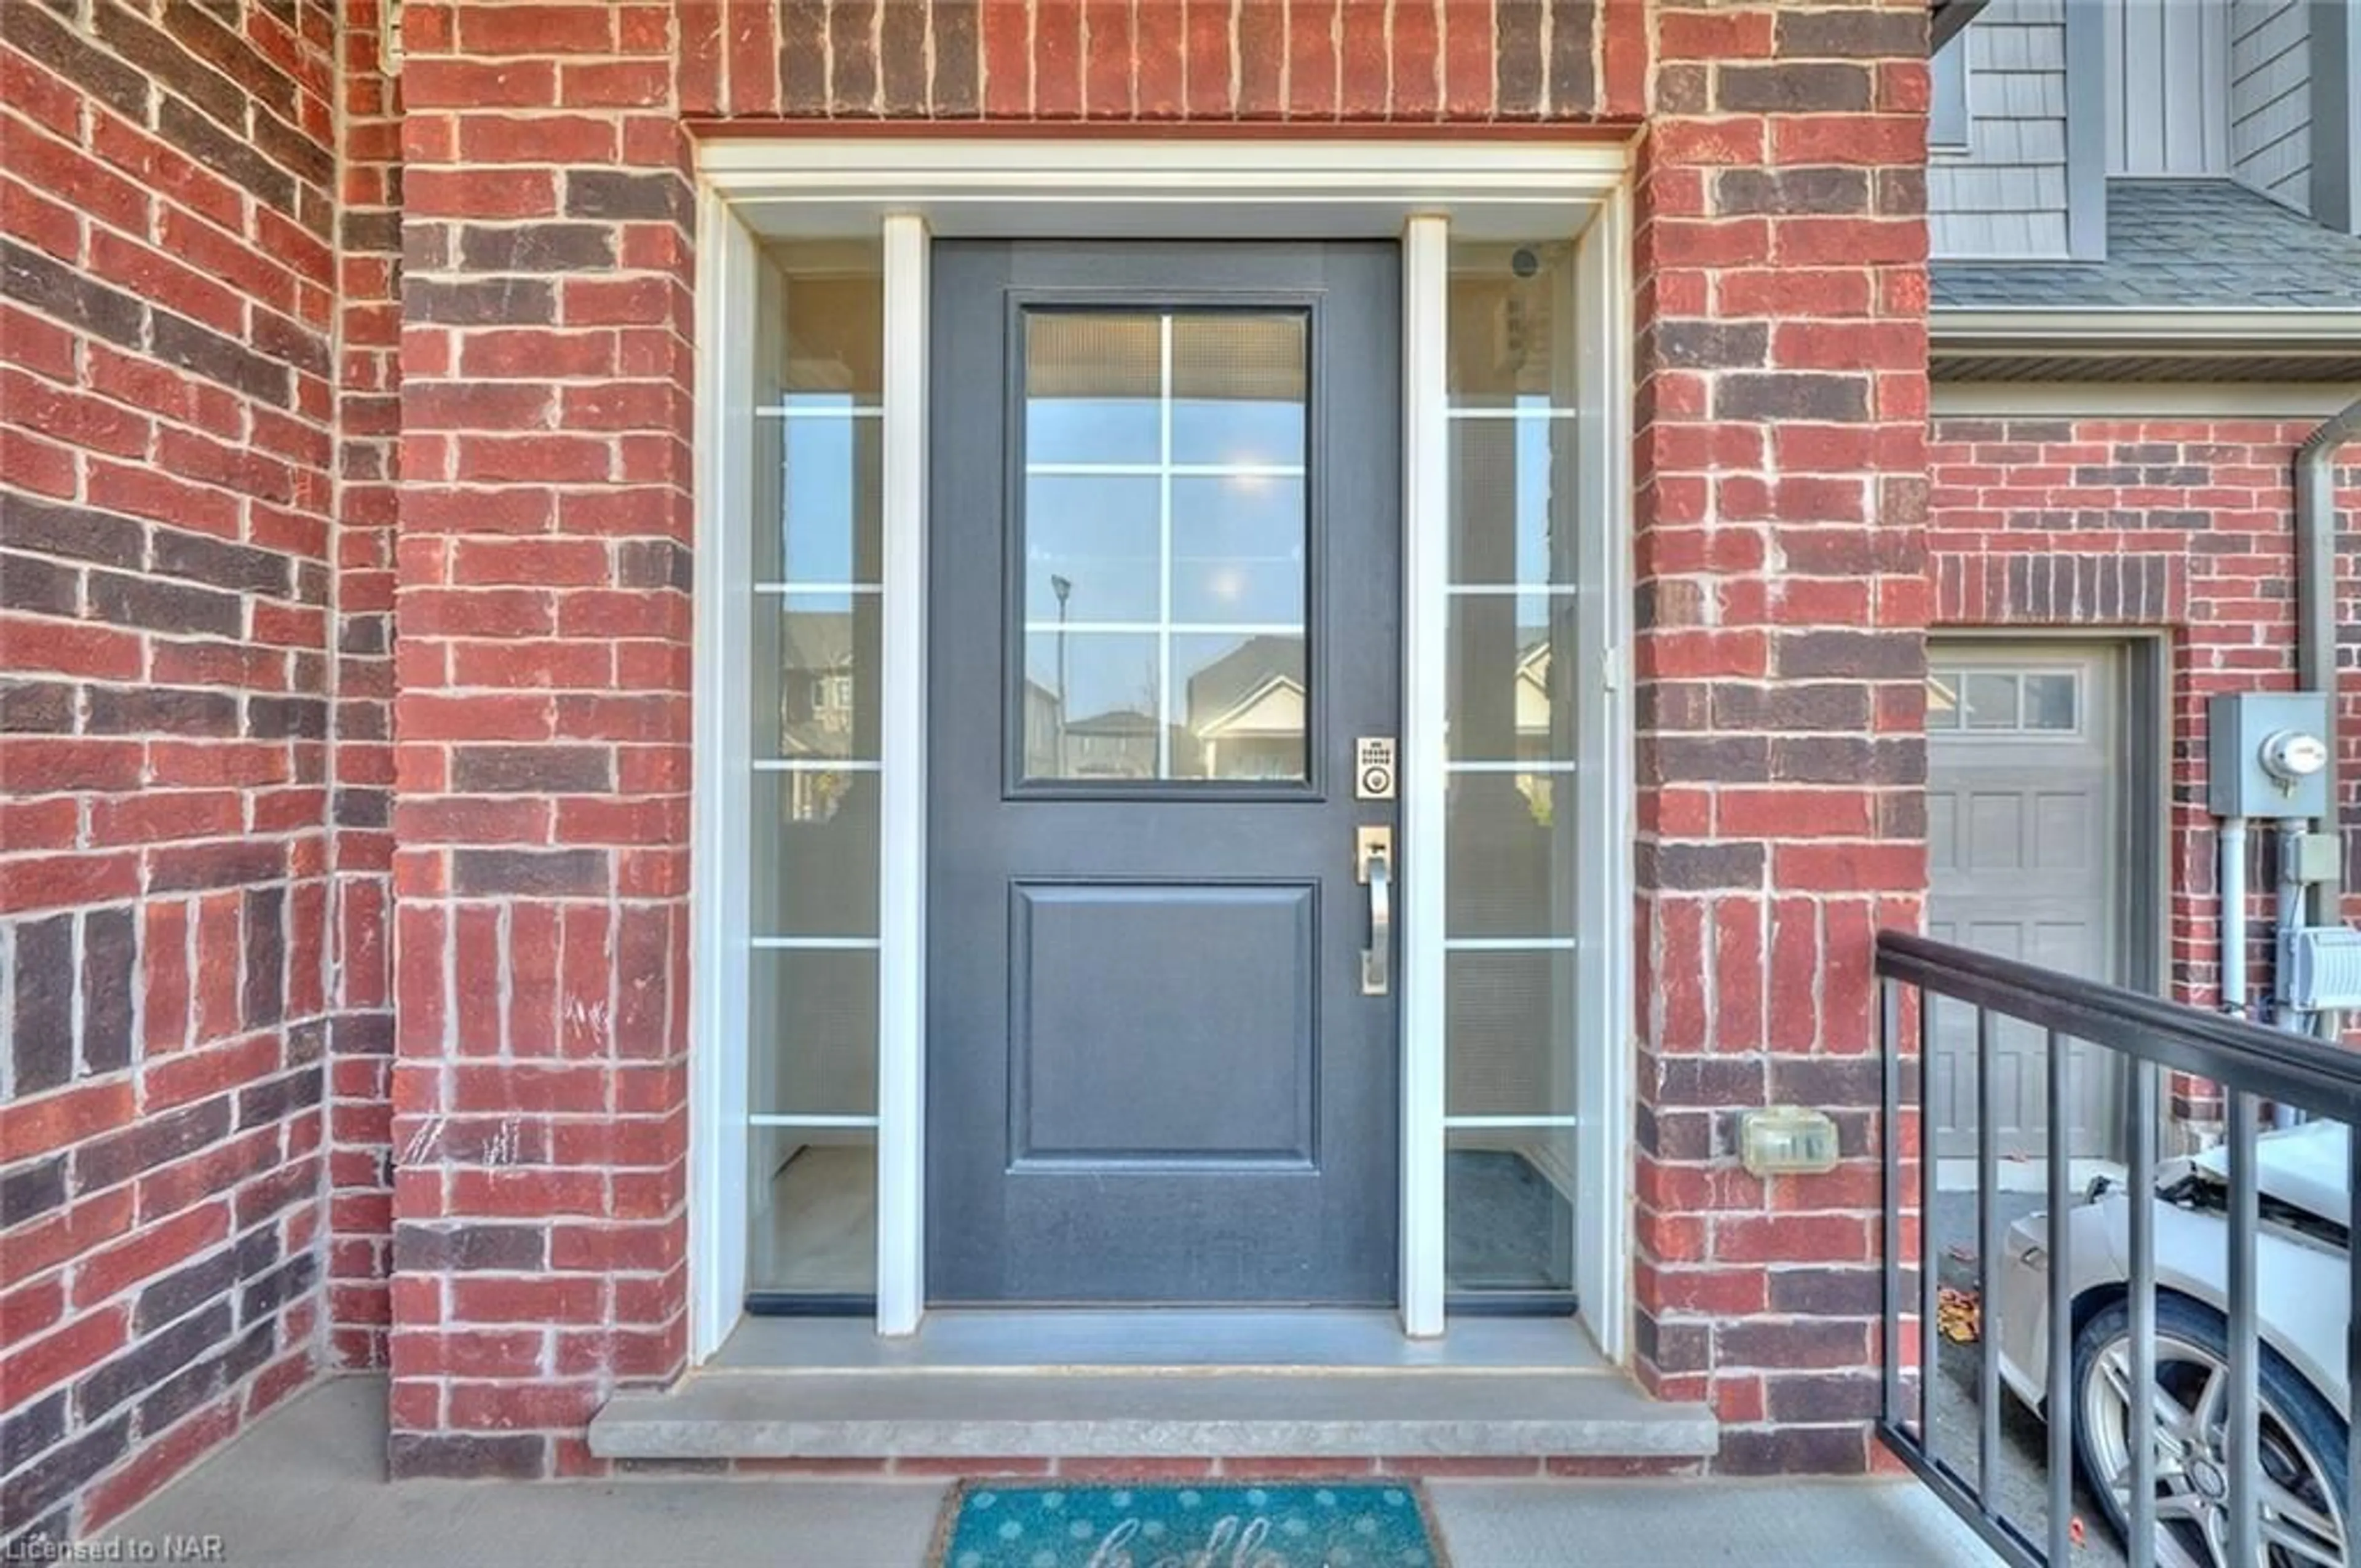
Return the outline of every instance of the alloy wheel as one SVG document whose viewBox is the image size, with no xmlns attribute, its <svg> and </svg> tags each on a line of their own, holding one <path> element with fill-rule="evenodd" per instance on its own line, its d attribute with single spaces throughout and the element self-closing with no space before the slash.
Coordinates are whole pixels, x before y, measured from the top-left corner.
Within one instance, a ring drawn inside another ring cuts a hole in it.
<svg viewBox="0 0 2361 1568">
<path fill-rule="evenodd" d="M 2156 1437 L 2156 1559 L 2169 1568 L 2229 1568 L 2229 1508 L 2228 1366 L 2213 1350 L 2171 1334 L 2158 1333 L 2152 1403 Z M 2345 1568 L 2344 1530 L 2332 1500 L 2338 1495 L 2322 1461 L 2295 1434 L 2282 1413 L 2265 1397 L 2260 1415 L 2261 1534 L 2268 1568 Z M 2107 1343 L 2084 1382 L 2080 1403 L 2092 1470 L 2127 1518 L 2132 1444 L 2131 1343 L 2125 1335 Z"/>
</svg>

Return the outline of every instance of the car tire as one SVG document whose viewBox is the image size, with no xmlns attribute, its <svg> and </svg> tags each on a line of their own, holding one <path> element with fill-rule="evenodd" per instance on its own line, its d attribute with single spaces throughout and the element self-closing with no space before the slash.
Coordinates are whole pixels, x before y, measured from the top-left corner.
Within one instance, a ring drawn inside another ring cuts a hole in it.
<svg viewBox="0 0 2361 1568">
<path fill-rule="evenodd" d="M 2266 1475 L 2301 1497 L 2319 1497 L 2342 1538 L 2342 1506 L 2349 1442 L 2347 1426 L 2320 1393 L 2272 1347 L 2263 1344 L 2257 1375 Z M 2128 1537 L 2126 1498 L 2111 1483 L 2127 1461 L 2120 1432 L 2098 1430 L 2090 1416 L 2097 1398 L 2124 1407 L 2114 1386 L 2093 1389 L 2109 1358 L 2128 1356 L 2130 1303 L 2118 1299 L 2094 1312 L 2075 1337 L 2072 1363 L 2072 1417 L 2077 1462 L 2119 1539 Z M 2207 1304 L 2161 1289 L 2156 1297 L 2158 1384 L 2176 1403 L 2182 1402 L 2178 1384 L 2202 1386 L 2205 1365 L 2228 1365 L 2228 1332 L 2225 1319 Z M 2167 1442 L 2159 1442 L 2158 1501 L 2173 1500 L 2194 1515 L 2205 1508 L 2227 1439 L 2208 1435 L 2206 1447 L 2189 1466 L 2173 1465 Z M 2157 1563 L 2209 1563 L 2219 1560 L 2218 1537 L 2209 1556 L 2204 1519 L 2170 1518 L 2159 1508 Z M 2267 1543 L 2265 1557 L 2271 1565 L 2313 1561 Z M 2311 1486 L 2315 1475 L 2330 1483 L 2314 1493 Z M 2168 1467 L 2185 1472 L 2169 1480 Z"/>
</svg>

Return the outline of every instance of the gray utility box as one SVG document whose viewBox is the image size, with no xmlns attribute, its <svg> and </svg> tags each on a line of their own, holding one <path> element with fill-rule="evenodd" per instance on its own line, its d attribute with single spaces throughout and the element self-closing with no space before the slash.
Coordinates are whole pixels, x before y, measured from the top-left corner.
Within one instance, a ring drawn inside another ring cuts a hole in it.
<svg viewBox="0 0 2361 1568">
<path fill-rule="evenodd" d="M 2208 808 L 2216 817 L 2263 818 L 2323 817 L 2329 808 L 2323 762 L 2330 732 L 2327 698 L 2320 693 L 2249 693 L 2215 695 L 2208 702 Z"/>
<path fill-rule="evenodd" d="M 2361 932 L 2342 927 L 2301 928 L 2289 933 L 2288 965 L 2285 984 L 2288 1003 L 2301 1011 L 2349 1011 L 2361 1007 Z"/>
</svg>

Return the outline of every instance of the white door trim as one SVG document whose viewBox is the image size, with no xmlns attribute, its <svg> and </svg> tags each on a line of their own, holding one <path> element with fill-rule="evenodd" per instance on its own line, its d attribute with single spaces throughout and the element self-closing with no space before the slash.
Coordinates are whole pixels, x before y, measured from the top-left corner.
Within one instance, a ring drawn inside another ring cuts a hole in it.
<svg viewBox="0 0 2361 1568">
<path fill-rule="evenodd" d="M 1631 433 L 1631 197 L 1621 186 L 1607 193 L 1577 243 L 1576 282 L 1584 323 L 1597 324 L 1577 342 L 1577 465 L 1584 477 L 1576 570 L 1580 630 L 1575 688 L 1594 711 L 1577 716 L 1576 989 L 1580 1003 L 1576 1040 L 1576 1288 L 1583 1316 L 1608 1361 L 1620 1364 L 1628 1353 L 1631 1288 L 1630 1201 L 1632 1175 L 1634 959 L 1629 938 L 1633 925 L 1634 747 L 1630 660 L 1632 586 L 1629 499 Z"/>
<path fill-rule="evenodd" d="M 829 137 L 707 141 L 698 148 L 698 174 L 760 235 L 873 236 L 886 214 L 924 213 L 937 236 L 1396 237 L 1411 213 L 1445 214 L 1459 232 L 1498 238 L 1527 237 L 1553 225 L 1568 236 L 1579 231 L 1600 198 L 1624 182 L 1631 157 L 1625 145 L 1601 142 L 1365 138 L 950 137 Z"/>
<path fill-rule="evenodd" d="M 883 379 L 881 838 L 878 1178 L 877 1329 L 884 1335 L 915 1333 L 924 1307 L 924 1200 L 927 755 L 926 632 L 928 433 L 929 236 L 923 217 L 899 213 L 883 220 Z"/>
<path fill-rule="evenodd" d="M 1449 551 L 1449 425 L 1446 387 L 1449 222 L 1439 214 L 1411 216 L 1402 234 L 1403 340 L 1403 670 L 1400 797 L 1402 929 L 1400 983 L 1401 1155 L 1400 1312 L 1406 1335 L 1440 1336 L 1444 1331 L 1445 969 L 1444 942 L 1446 833 L 1446 693 Z"/>
<path fill-rule="evenodd" d="M 747 748 L 741 655 L 746 585 L 728 581 L 729 543 L 747 521 L 757 237 L 884 239 L 884 609 L 879 1114 L 878 1332 L 912 1333 L 923 1317 L 926 281 L 929 239 L 939 236 L 1400 237 L 1405 241 L 1405 587 L 1404 837 L 1402 1325 L 1414 1336 L 1443 1332 L 1443 625 L 1449 506 L 1443 342 L 1448 239 L 1580 236 L 1583 591 L 1589 629 L 1579 654 L 1581 928 L 1575 1052 L 1580 1097 L 1577 1286 L 1585 1321 L 1610 1361 L 1624 1357 L 1630 1299 L 1631 780 L 1628 666 L 1631 273 L 1627 147 L 1599 142 L 1362 139 L 949 137 L 722 138 L 700 147 L 693 904 L 691 1360 L 715 1354 L 741 1316 L 746 1258 Z"/>
<path fill-rule="evenodd" d="M 750 1154 L 748 1126 L 749 869 L 746 857 L 752 775 L 746 676 L 730 652 L 744 645 L 752 611 L 748 583 L 731 580 L 723 538 L 752 506 L 756 283 L 754 237 L 719 193 L 708 187 L 698 200 L 693 645 L 690 1039 L 690 1324 L 693 1358 L 717 1351 L 740 1317 L 747 1273 Z"/>
</svg>

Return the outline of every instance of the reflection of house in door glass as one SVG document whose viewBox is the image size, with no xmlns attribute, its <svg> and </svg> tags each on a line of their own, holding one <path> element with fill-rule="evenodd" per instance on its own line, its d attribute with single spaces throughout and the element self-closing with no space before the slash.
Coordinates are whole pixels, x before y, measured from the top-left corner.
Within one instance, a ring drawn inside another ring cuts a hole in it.
<svg viewBox="0 0 2361 1568">
<path fill-rule="evenodd" d="M 1197 751 L 1198 775 L 1215 778 L 1293 779 L 1304 777 L 1305 690 L 1302 639 L 1256 635 L 1242 641 L 1189 678 L 1185 710 L 1188 732 Z"/>
<path fill-rule="evenodd" d="M 1027 317 L 1023 535 L 1025 627 L 1024 776 L 1119 781 L 1202 778 L 1301 780 L 1305 777 L 1306 318 L 1295 312 L 1211 311 L 1179 313 L 1040 311 Z"/>
<path fill-rule="evenodd" d="M 1519 632 L 1523 641 L 1518 656 L 1514 702 L 1517 761 L 1528 762 L 1544 761 L 1555 754 L 1552 748 L 1553 723 L 1565 707 L 1554 702 L 1551 689 L 1552 649 L 1547 629 L 1520 626 Z M 1553 808 L 1552 776 L 1542 772 L 1516 774 L 1519 788 L 1525 795 L 1536 821 L 1548 823 Z"/>
<path fill-rule="evenodd" d="M 851 612 L 843 609 L 789 612 L 785 620 L 781 692 L 782 755 L 787 759 L 842 758 L 852 753 L 853 700 L 857 676 Z M 842 794 L 847 775 L 834 771 L 792 773 L 785 814 L 790 821 L 826 819 Z"/>
</svg>

